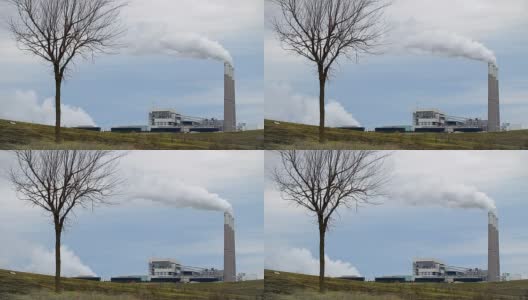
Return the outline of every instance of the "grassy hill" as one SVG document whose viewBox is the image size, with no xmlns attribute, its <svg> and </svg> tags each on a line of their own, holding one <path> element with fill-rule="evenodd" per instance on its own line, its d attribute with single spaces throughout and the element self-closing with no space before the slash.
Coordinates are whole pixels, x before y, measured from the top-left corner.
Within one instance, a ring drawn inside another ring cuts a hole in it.
<svg viewBox="0 0 528 300">
<path fill-rule="evenodd" d="M 265 270 L 265 289 L 266 299 L 274 300 L 299 299 L 347 299 L 372 300 L 376 299 L 383 300 L 434 300 L 438 299 L 477 300 L 528 300 L 528 280 L 491 283 L 444 283 L 440 284 L 422 283 L 390 283 L 358 282 L 340 279 L 327 278 L 328 293 L 322 296 L 318 293 L 318 277 L 291 273 Z"/>
<path fill-rule="evenodd" d="M 134 283 L 122 284 L 106 282 L 95 282 L 73 279 L 63 279 L 64 292 L 60 297 L 52 293 L 54 285 L 54 277 L 49 276 L 0 270 L 0 299 L 30 300 L 37 299 L 47 300 L 52 299 L 91 299 L 95 300 L 118 299 L 128 300 L 201 299 L 249 299 L 253 300 L 262 298 L 264 286 L 262 280 L 231 283 L 210 283 L 188 284 L 154 283 Z"/>
<path fill-rule="evenodd" d="M 452 149 L 484 150 L 488 149 L 499 150 L 511 150 L 528 149 L 528 130 L 492 133 L 391 133 L 359 132 L 342 129 L 327 128 L 326 133 L 328 142 L 324 145 L 318 144 L 318 126 L 313 126 L 277 121 L 265 120 L 265 149 L 348 149 L 357 150 L 368 149 L 387 150 L 398 149 L 419 150 Z"/>
<path fill-rule="evenodd" d="M 94 132 L 78 129 L 62 128 L 63 143 L 59 145 L 54 143 L 54 127 L 28 123 L 0 120 L 0 150 L 19 149 L 77 149 L 92 150 L 105 149 L 128 150 L 140 150 L 159 149 L 166 150 L 179 149 L 216 150 L 220 149 L 227 150 L 247 150 L 262 149 L 264 145 L 263 130 L 229 133 L 172 134 L 168 133 L 159 134 L 133 133 L 126 134 L 106 132 Z"/>
</svg>

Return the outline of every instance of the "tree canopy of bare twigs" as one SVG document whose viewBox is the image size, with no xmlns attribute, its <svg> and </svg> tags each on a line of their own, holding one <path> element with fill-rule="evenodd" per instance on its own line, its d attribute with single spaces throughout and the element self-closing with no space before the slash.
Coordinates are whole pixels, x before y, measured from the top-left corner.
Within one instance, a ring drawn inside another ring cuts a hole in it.
<svg viewBox="0 0 528 300">
<path fill-rule="evenodd" d="M 126 4 L 119 0 L 2 0 L 11 4 L 15 9 L 17 16 L 10 19 L 9 27 L 20 48 L 29 52 L 43 59 L 52 65 L 55 78 L 56 95 L 55 99 L 56 113 L 56 141 L 60 143 L 61 107 L 61 85 L 67 71 L 76 57 L 80 56 L 85 58 L 92 57 L 97 53 L 104 52 L 116 46 L 117 39 L 122 35 L 124 31 L 119 24 L 118 20 L 120 9 Z"/>
<path fill-rule="evenodd" d="M 319 129 L 320 135 L 320 142 L 325 142 L 324 128 L 325 124 L 325 86 L 333 67 L 340 57 L 350 57 L 363 53 L 371 53 L 380 43 L 380 39 L 386 30 L 382 20 L 384 9 L 390 4 L 385 0 L 268 0 L 280 7 L 280 15 L 272 20 L 273 28 L 284 48 L 297 54 L 316 64 L 320 88 L 320 125 Z"/>
<path fill-rule="evenodd" d="M 281 192 L 283 199 L 290 201 L 314 214 L 318 222 L 320 242 L 320 272 L 319 277 L 320 291 L 324 293 L 325 253 L 325 235 L 335 215 L 341 207 L 348 208 L 371 204 L 374 197 L 382 195 L 383 187 L 389 179 L 384 165 L 385 155 L 372 151 L 317 150 L 303 151 L 291 150 L 289 151 L 280 151 L 281 166 L 275 169 L 273 176 L 274 181 Z"/>
<path fill-rule="evenodd" d="M 55 288 L 58 293 L 61 289 L 60 284 L 61 264 L 60 253 L 61 235 L 67 222 L 76 208 L 86 208 L 109 203 L 106 199 L 116 191 L 121 181 L 117 175 L 117 164 L 122 155 L 107 151 L 83 151 L 71 150 L 49 151 L 38 151 L 27 150 L 23 151 L 16 151 L 17 165 L 10 171 L 10 179 L 14 186 L 20 199 L 44 210 L 53 218 L 56 241 L 55 247 L 56 259 Z"/>
</svg>

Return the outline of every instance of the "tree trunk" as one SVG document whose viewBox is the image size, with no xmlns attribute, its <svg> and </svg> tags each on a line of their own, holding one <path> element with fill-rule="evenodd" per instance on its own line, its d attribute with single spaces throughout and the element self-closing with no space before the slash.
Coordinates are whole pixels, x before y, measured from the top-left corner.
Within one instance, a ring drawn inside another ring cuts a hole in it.
<svg viewBox="0 0 528 300">
<path fill-rule="evenodd" d="M 320 91 L 319 102 L 320 114 L 319 135 L 319 141 L 320 143 L 324 143 L 326 142 L 325 131 L 325 87 L 326 79 L 324 75 L 320 74 L 319 79 L 319 87 Z"/>
<path fill-rule="evenodd" d="M 325 282 L 324 284 L 325 276 L 325 235 L 326 229 L 325 231 L 324 227 L 320 221 L 319 230 L 320 237 L 319 254 L 320 266 L 319 281 L 319 285 L 320 293 L 325 293 Z"/>
<path fill-rule="evenodd" d="M 60 280 L 61 278 L 61 252 L 60 248 L 61 244 L 61 231 L 62 231 L 59 226 L 60 225 L 55 225 L 55 235 L 56 240 L 55 247 L 55 258 L 56 262 L 55 281 L 55 292 L 60 294 L 61 290 Z"/>
<path fill-rule="evenodd" d="M 61 137 L 61 83 L 62 79 L 57 70 L 56 69 L 55 74 L 55 107 L 56 113 L 55 134 L 55 140 L 57 144 L 61 143 L 62 142 Z"/>
</svg>

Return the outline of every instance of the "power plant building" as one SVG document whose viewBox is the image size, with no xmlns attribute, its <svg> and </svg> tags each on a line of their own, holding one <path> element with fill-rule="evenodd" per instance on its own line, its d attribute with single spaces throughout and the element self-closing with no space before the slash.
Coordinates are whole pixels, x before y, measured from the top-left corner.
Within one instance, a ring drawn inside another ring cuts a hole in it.
<svg viewBox="0 0 528 300">
<path fill-rule="evenodd" d="M 229 62 L 225 62 L 224 67 L 224 132 L 233 132 L 237 130 L 236 117 L 235 85 L 234 68 Z"/>
<path fill-rule="evenodd" d="M 477 282 L 486 280 L 487 276 L 487 271 L 477 268 L 469 268 L 450 266 L 439 260 L 431 258 L 425 258 L 423 259 L 415 259 L 413 262 L 413 271 L 414 281 L 419 282 Z"/>
<path fill-rule="evenodd" d="M 486 131 L 488 122 L 477 118 L 469 118 L 450 116 L 437 109 L 418 109 L 414 111 L 412 116 L 414 131 L 419 132 L 471 132 Z"/>
</svg>

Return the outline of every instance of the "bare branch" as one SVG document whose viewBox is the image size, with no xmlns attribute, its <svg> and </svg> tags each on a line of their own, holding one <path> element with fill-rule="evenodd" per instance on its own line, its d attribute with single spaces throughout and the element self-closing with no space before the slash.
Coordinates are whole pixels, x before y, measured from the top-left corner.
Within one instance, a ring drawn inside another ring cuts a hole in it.
<svg viewBox="0 0 528 300">
<path fill-rule="evenodd" d="M 384 9 L 391 3 L 385 0 L 270 0 L 280 8 L 280 18 L 276 17 L 272 20 L 273 27 L 284 49 L 291 51 L 316 63 L 320 75 L 327 79 L 335 62 L 342 56 L 350 58 L 353 54 L 374 53 L 374 49 L 381 44 L 380 39 L 387 30 L 382 21 Z"/>
<path fill-rule="evenodd" d="M 385 184 L 388 177 L 383 166 L 386 155 L 371 151 L 318 150 L 304 151 L 292 150 L 288 151 L 280 151 L 282 165 L 273 172 L 273 178 L 282 194 L 283 198 L 305 208 L 322 218 L 324 230 L 327 229 L 334 213 L 341 207 L 353 207 L 357 208 L 363 205 L 375 204 L 372 199 L 382 195 L 382 188 Z"/>
<path fill-rule="evenodd" d="M 120 10 L 126 3 L 120 0 L 5 0 L 15 8 L 18 16 L 9 20 L 9 27 L 20 48 L 29 52 L 51 63 L 57 76 L 62 79 L 75 57 L 80 56 L 85 58 L 92 57 L 98 53 L 106 53 L 117 46 L 116 40 L 125 32 L 118 20 Z"/>
<path fill-rule="evenodd" d="M 118 161 L 123 155 L 108 151 L 70 151 L 66 150 L 56 151 L 36 151 L 27 150 L 15 152 L 18 164 L 16 169 L 11 169 L 10 178 L 15 187 L 19 198 L 45 210 L 58 220 L 58 227 L 62 230 L 72 211 L 77 207 L 92 207 L 108 203 L 106 199 L 114 194 L 121 181 L 116 173 Z"/>
</svg>

